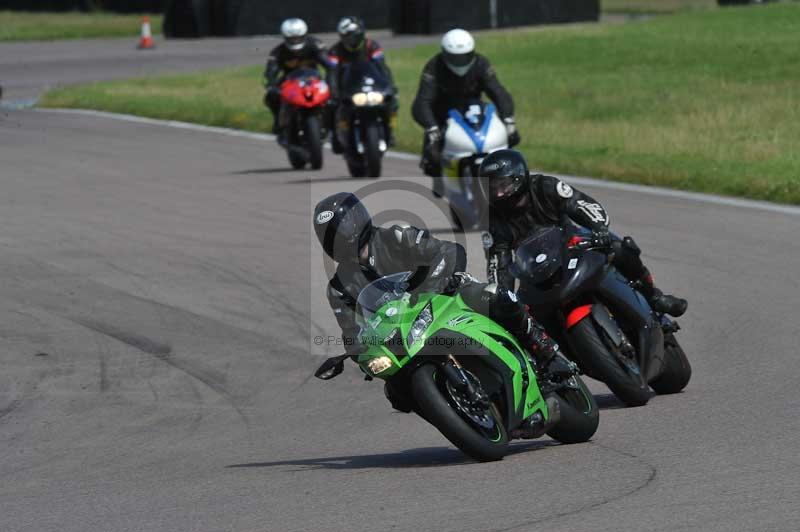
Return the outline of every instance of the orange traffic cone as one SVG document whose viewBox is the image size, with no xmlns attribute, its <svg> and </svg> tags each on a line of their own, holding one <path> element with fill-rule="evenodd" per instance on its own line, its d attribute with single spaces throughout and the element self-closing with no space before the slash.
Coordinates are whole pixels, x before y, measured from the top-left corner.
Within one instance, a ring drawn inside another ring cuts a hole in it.
<svg viewBox="0 0 800 532">
<path fill-rule="evenodd" d="M 144 16 L 141 29 L 141 35 L 139 43 L 137 47 L 139 49 L 151 49 L 155 48 L 155 43 L 153 39 L 151 30 L 150 21 L 148 16 Z"/>
</svg>

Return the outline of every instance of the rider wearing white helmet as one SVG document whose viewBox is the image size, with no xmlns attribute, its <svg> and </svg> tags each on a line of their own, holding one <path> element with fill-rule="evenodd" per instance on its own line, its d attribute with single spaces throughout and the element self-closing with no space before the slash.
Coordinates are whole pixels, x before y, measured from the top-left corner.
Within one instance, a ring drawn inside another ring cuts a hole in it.
<svg viewBox="0 0 800 532">
<path fill-rule="evenodd" d="M 281 134 L 278 121 L 280 105 L 280 85 L 288 74 L 298 68 L 316 68 L 321 65 L 328 73 L 330 67 L 326 50 L 319 40 L 309 35 L 307 24 L 300 18 L 289 18 L 282 23 L 280 29 L 284 41 L 271 51 L 266 64 L 265 73 L 267 92 L 265 98 L 265 103 L 271 110 L 274 118 L 273 127 L 273 133 Z"/>
<path fill-rule="evenodd" d="M 441 178 L 440 157 L 442 138 L 442 129 L 447 119 L 449 109 L 480 98 L 484 92 L 495 105 L 498 113 L 505 123 L 509 134 L 509 144 L 514 147 L 520 140 L 514 120 L 514 106 L 512 97 L 499 81 L 493 68 L 487 58 L 475 52 L 475 41 L 470 33 L 462 29 L 453 29 L 444 35 L 441 42 L 441 52 L 428 61 L 423 70 L 418 91 L 412 107 L 412 113 L 415 121 L 425 129 L 423 156 L 421 165 L 426 174 L 436 178 Z M 435 179 L 434 188 L 436 193 L 440 192 L 441 183 Z"/>
</svg>

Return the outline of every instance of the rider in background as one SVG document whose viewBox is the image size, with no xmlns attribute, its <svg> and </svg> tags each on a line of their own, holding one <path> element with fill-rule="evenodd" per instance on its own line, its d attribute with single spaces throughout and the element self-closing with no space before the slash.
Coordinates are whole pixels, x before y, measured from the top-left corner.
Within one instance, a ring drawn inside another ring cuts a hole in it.
<svg viewBox="0 0 800 532">
<path fill-rule="evenodd" d="M 335 106 L 339 104 L 341 66 L 358 61 L 373 61 L 392 86 L 395 94 L 397 93 L 392 74 L 385 60 L 383 49 L 377 41 L 366 37 L 366 31 L 364 23 L 360 18 L 353 16 L 345 16 L 338 22 L 337 29 L 340 40 L 330 48 L 327 59 L 334 69 L 330 77 L 331 93 L 330 105 Z M 398 105 L 396 97 L 391 100 L 390 116 L 388 122 L 390 126 L 390 136 L 388 140 L 389 146 L 394 145 L 394 132 Z M 332 137 L 333 151 L 336 153 L 342 153 L 343 149 L 335 133 Z M 342 123 L 343 117 L 337 111 L 337 124 Z"/>
<path fill-rule="evenodd" d="M 433 192 L 438 198 L 444 193 L 441 170 L 441 154 L 443 139 L 443 129 L 446 123 L 449 109 L 477 100 L 485 93 L 494 104 L 507 129 L 510 148 L 519 143 L 520 137 L 516 128 L 513 99 L 497 78 L 495 71 L 487 58 L 475 52 L 475 42 L 470 33 L 462 29 L 454 29 L 444 35 L 441 42 L 442 51 L 428 61 L 422 73 L 418 91 L 412 106 L 413 119 L 425 129 L 421 167 L 426 174 L 434 178 Z"/>
<path fill-rule="evenodd" d="M 522 153 L 510 149 L 496 151 L 488 155 L 481 164 L 478 174 L 482 191 L 490 206 L 490 229 L 482 236 L 487 262 L 487 279 L 508 290 L 514 290 L 515 280 L 509 270 L 516 249 L 522 241 L 541 227 L 559 226 L 568 221 L 592 231 L 594 239 L 612 248 L 614 252 L 614 265 L 645 297 L 654 310 L 677 317 L 683 315 L 687 308 L 687 300 L 663 293 L 655 286 L 653 276 L 640 259 L 641 250 L 629 235 L 621 239 L 609 232 L 610 219 L 604 207 L 591 197 L 553 176 L 530 173 Z"/>
<path fill-rule="evenodd" d="M 267 61 L 264 76 L 266 80 L 265 86 L 266 90 L 265 103 L 271 110 L 273 117 L 273 133 L 277 134 L 280 143 L 285 137 L 284 129 L 280 123 L 279 118 L 281 104 L 280 91 L 280 86 L 288 74 L 297 69 L 315 69 L 319 66 L 323 67 L 330 78 L 330 67 L 325 48 L 319 40 L 309 35 L 307 25 L 301 18 L 289 18 L 283 22 L 280 29 L 284 42 L 272 49 Z"/>
</svg>

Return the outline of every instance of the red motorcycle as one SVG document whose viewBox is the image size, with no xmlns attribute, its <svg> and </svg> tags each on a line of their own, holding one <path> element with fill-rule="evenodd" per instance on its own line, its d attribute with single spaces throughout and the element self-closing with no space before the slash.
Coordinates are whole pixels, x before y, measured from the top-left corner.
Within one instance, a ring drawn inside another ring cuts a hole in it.
<svg viewBox="0 0 800 532">
<path fill-rule="evenodd" d="M 326 103 L 330 97 L 329 87 L 316 70 L 310 69 L 299 69 L 290 73 L 280 86 L 281 104 L 279 122 L 286 133 L 284 146 L 287 150 L 289 160 L 293 168 L 300 169 L 309 163 L 312 169 L 321 169 L 323 161 L 322 145 L 325 135 L 323 115 Z"/>
</svg>

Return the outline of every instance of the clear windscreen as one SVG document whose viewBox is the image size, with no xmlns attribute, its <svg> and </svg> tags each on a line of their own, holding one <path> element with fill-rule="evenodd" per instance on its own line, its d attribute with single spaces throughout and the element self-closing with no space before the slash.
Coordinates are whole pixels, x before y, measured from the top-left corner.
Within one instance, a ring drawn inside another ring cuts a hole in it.
<svg viewBox="0 0 800 532">
<path fill-rule="evenodd" d="M 289 73 L 286 77 L 286 79 L 303 79 L 320 78 L 320 74 L 318 70 L 310 68 L 300 68 L 302 69 L 297 69 Z"/>
<path fill-rule="evenodd" d="M 389 91 L 389 82 L 378 67 L 373 61 L 363 60 L 345 64 L 341 66 L 342 72 L 342 88 L 351 94 L 358 92 L 365 92 L 367 87 L 371 87 L 369 90 L 381 92 Z"/>
<path fill-rule="evenodd" d="M 563 232 L 561 228 L 553 226 L 541 229 L 522 242 L 516 251 L 514 265 L 512 272 L 516 277 L 521 279 L 526 278 L 536 283 L 549 279 L 561 266 L 562 258 L 562 246 Z"/>
<path fill-rule="evenodd" d="M 357 324 L 364 330 L 369 328 L 369 322 L 376 313 L 389 302 L 401 299 L 406 295 L 409 287 L 408 280 L 412 277 L 412 272 L 402 272 L 380 278 L 374 281 L 362 289 L 357 299 L 356 316 Z"/>
</svg>

